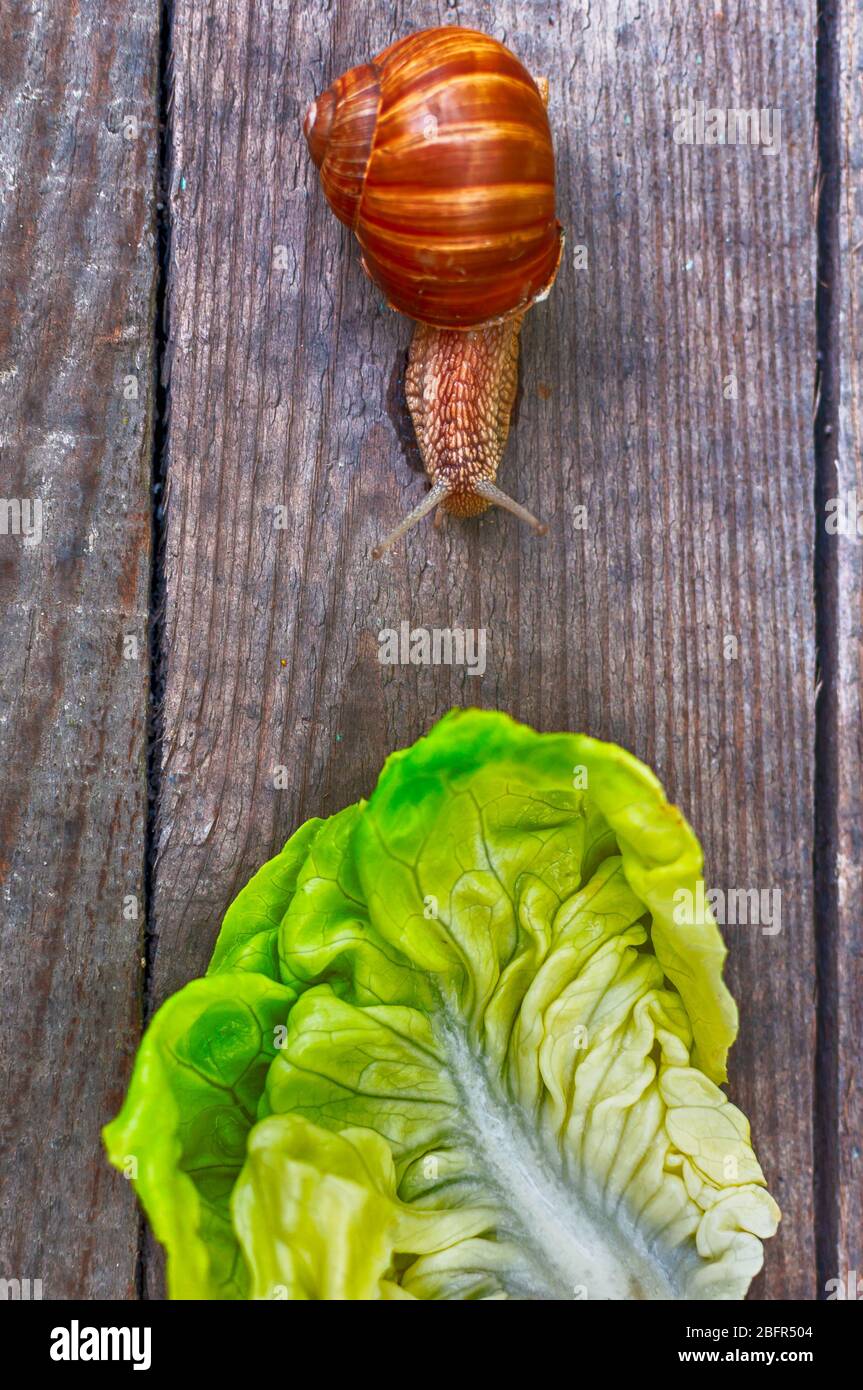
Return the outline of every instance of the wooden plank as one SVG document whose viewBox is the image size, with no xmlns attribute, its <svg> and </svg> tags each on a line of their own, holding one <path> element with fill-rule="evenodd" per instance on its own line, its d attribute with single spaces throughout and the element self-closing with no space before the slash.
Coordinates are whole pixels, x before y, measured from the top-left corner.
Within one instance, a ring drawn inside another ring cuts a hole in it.
<svg viewBox="0 0 863 1390">
<path fill-rule="evenodd" d="M 420 527 L 386 564 L 370 563 L 369 548 L 423 493 L 398 391 L 411 325 L 381 308 L 351 241 L 326 207 L 299 131 L 305 104 L 335 76 L 409 30 L 450 20 L 455 12 L 438 3 L 263 7 L 177 0 L 174 12 L 175 111 L 170 306 L 174 345 L 170 424 L 164 763 L 155 904 L 157 1000 L 203 969 L 225 906 L 248 876 L 307 815 L 328 813 L 369 791 L 386 753 L 412 740 L 453 704 L 499 706 L 541 728 L 581 728 L 625 744 L 653 765 L 703 836 L 712 885 L 782 891 L 782 931 L 730 927 L 729 979 L 742 1009 L 731 1091 L 747 1113 L 785 1219 L 755 1296 L 813 1297 L 812 1088 L 814 1042 L 812 888 L 814 618 L 811 591 L 814 230 L 812 206 L 813 6 L 807 3 L 768 31 L 756 10 L 692 6 L 483 3 L 459 4 L 458 21 L 508 40 L 535 73 L 548 75 L 568 251 L 554 292 L 524 323 L 521 407 L 500 482 L 552 525 L 542 544 L 502 513 L 440 532 Z M 380 666 L 377 633 L 400 623 L 487 628 L 489 667 L 481 680 L 453 668 Z M 785 123 L 780 151 L 676 145 L 673 112 L 699 97 L 716 106 L 782 107 Z M 288 768 L 287 789 L 273 788 L 275 766 Z M 273 528 L 277 506 L 287 507 L 287 530 Z M 587 246 L 587 268 L 579 270 L 574 247 Z"/>
<path fill-rule="evenodd" d="M 836 700 L 836 866 L 838 929 L 835 945 L 836 1121 L 835 1165 L 828 1166 L 836 1181 L 836 1262 L 829 1275 L 844 1280 L 846 1290 L 853 1289 L 852 1270 L 863 1281 L 863 1017 L 861 962 L 863 958 L 863 679 L 863 365 L 863 43 L 863 2 L 851 0 L 839 10 L 839 152 L 840 170 L 838 324 L 839 381 L 838 444 L 835 459 L 835 496 L 843 500 L 848 527 L 836 534 L 837 586 L 835 616 L 837 641 Z"/>
<path fill-rule="evenodd" d="M 0 491 L 6 500 L 42 503 L 42 523 L 29 542 L 0 521 L 0 593 L 3 607 L 0 724 L 7 757 L 0 785 L 0 852 L 3 1000 L 0 1075 L 4 1163 L 0 1276 L 41 1281 L 43 1298 L 116 1298 L 134 1294 L 138 1220 L 129 1185 L 107 1168 L 98 1132 L 122 1098 L 139 1032 L 146 792 L 147 630 L 150 545 L 150 423 L 154 226 L 155 110 L 158 16 L 156 1 L 33 5 L 10 0 L 0 16 L 0 264 Z M 137 658 L 123 659 L 125 638 L 137 639 Z M 127 894 L 137 898 L 139 920 L 131 920 Z"/>
</svg>

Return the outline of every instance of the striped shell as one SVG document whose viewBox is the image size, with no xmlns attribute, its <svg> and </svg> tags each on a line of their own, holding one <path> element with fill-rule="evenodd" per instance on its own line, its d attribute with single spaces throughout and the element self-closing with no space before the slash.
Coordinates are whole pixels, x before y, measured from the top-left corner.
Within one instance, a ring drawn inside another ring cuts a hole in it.
<svg viewBox="0 0 863 1390">
<path fill-rule="evenodd" d="M 364 268 L 393 307 L 421 322 L 441 328 L 470 329 L 523 310 L 548 291 L 557 271 L 563 237 L 555 215 L 554 156 L 545 105 L 534 80 L 510 50 L 483 33 L 454 27 L 420 31 L 393 44 L 367 64 L 346 72 L 308 109 L 303 128 L 327 198 L 336 215 L 355 232 L 362 248 Z"/>
</svg>

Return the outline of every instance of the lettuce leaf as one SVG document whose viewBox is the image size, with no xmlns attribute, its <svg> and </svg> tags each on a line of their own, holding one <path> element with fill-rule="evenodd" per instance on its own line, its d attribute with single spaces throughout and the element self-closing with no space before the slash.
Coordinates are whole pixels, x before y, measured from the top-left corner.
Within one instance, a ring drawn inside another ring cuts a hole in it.
<svg viewBox="0 0 863 1390">
<path fill-rule="evenodd" d="M 725 950 L 714 922 L 680 923 L 673 909 L 677 889 L 694 889 L 703 867 L 698 840 L 650 772 L 622 749 L 579 735 L 540 735 L 500 714 L 453 711 L 416 745 L 390 757 L 369 801 L 303 827 L 241 893 L 225 918 L 208 975 L 167 1002 L 145 1035 L 125 1107 L 105 1136 L 116 1166 L 137 1155 L 137 1189 L 168 1254 L 172 1297 L 387 1299 L 743 1298 L 780 1218 L 750 1143 L 748 1122 L 719 1089 L 738 1018 L 721 976 Z"/>
<path fill-rule="evenodd" d="M 275 1038 L 296 996 L 287 988 L 261 975 L 230 972 L 191 982 L 161 1007 L 142 1041 L 126 1101 L 119 1116 L 102 1131 L 111 1161 L 132 1179 L 156 1234 L 168 1252 L 168 1290 L 177 1298 L 244 1298 L 248 1288 L 248 1273 L 240 1255 L 230 1216 L 230 1197 L 245 1160 L 248 1135 L 256 1121 L 266 1076 L 275 1054 Z"/>
</svg>

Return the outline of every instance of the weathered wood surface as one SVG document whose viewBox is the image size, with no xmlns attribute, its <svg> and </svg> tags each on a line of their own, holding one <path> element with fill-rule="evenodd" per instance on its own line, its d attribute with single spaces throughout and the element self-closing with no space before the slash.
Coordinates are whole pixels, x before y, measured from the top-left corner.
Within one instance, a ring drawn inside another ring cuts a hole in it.
<svg viewBox="0 0 863 1390">
<path fill-rule="evenodd" d="M 139 1221 L 130 1187 L 110 1172 L 100 1151 L 99 1128 L 116 1111 L 139 1034 L 142 921 L 124 918 L 125 896 L 142 897 L 146 795 L 147 628 L 150 540 L 150 394 L 154 265 L 154 109 L 158 18 L 155 0 L 142 0 L 134 11 L 120 0 L 73 5 L 8 0 L 0 15 L 0 488 L 2 498 L 42 502 L 42 543 L 25 544 L 21 534 L 0 533 L 0 601 L 3 610 L 0 718 L 4 754 L 0 788 L 0 897 L 2 996 L 0 1067 L 3 1160 L 0 1277 L 41 1281 L 44 1298 L 134 1296 Z M 138 640 L 138 659 L 123 659 L 126 636 Z"/>
<path fill-rule="evenodd" d="M 839 384 L 838 445 L 836 453 L 836 495 L 845 498 L 852 532 L 836 535 L 838 569 L 835 620 L 839 664 L 836 675 L 837 866 L 839 931 L 836 942 L 836 1103 L 837 1137 L 835 1166 L 837 1260 L 831 1275 L 847 1280 L 851 1270 L 863 1276 L 863 887 L 863 495 L 863 0 L 848 0 L 842 7 L 839 29 L 839 128 L 841 189 L 838 232 L 840 272 L 838 315 Z M 859 505 L 860 522 L 852 512 Z"/>
<path fill-rule="evenodd" d="M 504 3 L 293 6 L 176 0 L 168 9 L 174 77 L 170 174 L 168 505 L 165 540 L 164 733 L 152 930 L 154 1002 L 204 968 L 223 910 L 241 884 L 300 821 L 368 793 L 384 758 L 456 703 L 500 707 L 543 728 L 578 727 L 625 744 L 652 764 L 701 834 L 713 886 L 782 891 L 782 931 L 730 926 L 728 978 L 742 1012 L 729 1089 L 747 1113 L 784 1221 L 754 1298 L 816 1297 L 824 1278 L 861 1270 L 860 1148 L 863 550 L 847 535 L 823 544 L 824 457 L 813 458 L 816 214 L 814 5 L 781 17 L 713 5 Z M 147 680 L 158 4 L 11 2 L 0 17 L 0 496 L 44 501 L 42 544 L 0 533 L 2 779 L 0 785 L 3 1178 L 0 1278 L 42 1278 L 46 1298 L 133 1296 L 138 1226 L 129 1188 L 105 1166 L 97 1131 L 120 1101 L 140 1029 L 141 924 L 122 912 L 128 894 L 143 902 Z M 370 563 L 370 546 L 423 492 L 399 380 L 411 328 L 379 305 L 348 235 L 327 210 L 299 132 L 304 106 L 333 76 L 412 28 L 449 21 L 488 29 L 548 78 L 568 254 L 551 298 L 526 318 L 519 412 L 500 482 L 552 524 L 542 543 L 501 513 L 439 533 L 424 525 L 383 565 Z M 861 0 L 840 7 L 836 140 L 841 186 L 832 295 L 837 497 L 863 492 Z M 447 668 L 382 668 L 376 634 L 404 619 L 414 626 L 483 626 L 489 633 L 489 668 L 481 680 Z M 700 97 L 709 105 L 782 108 L 781 152 L 676 145 L 673 112 Z M 160 1293 L 159 1254 L 145 1245 L 146 1291 Z M 815 536 L 818 542 L 820 668 L 811 577 Z M 815 953 L 812 852 L 821 868 Z M 139 660 L 123 658 L 123 637 L 138 636 Z M 287 790 L 273 788 L 274 767 L 288 768 Z"/>
<path fill-rule="evenodd" d="M 329 813 L 370 790 L 386 753 L 416 737 L 453 704 L 499 706 L 542 728 L 574 727 L 621 742 L 652 764 L 702 835 L 712 885 L 782 891 L 782 931 L 729 927 L 729 980 L 742 1012 L 730 1090 L 752 1119 L 760 1155 L 786 1217 L 754 1297 L 815 1297 L 812 1118 L 815 1024 L 812 874 L 815 629 L 812 590 L 815 221 L 813 203 L 814 5 L 785 8 L 780 27 L 752 8 L 688 5 L 496 3 L 297 6 L 176 1 L 173 17 L 174 103 L 169 300 L 172 342 L 166 570 L 164 753 L 154 915 L 156 1001 L 204 968 L 225 906 L 243 882 L 305 816 Z M 369 562 L 370 545 L 422 495 L 396 382 L 411 329 L 381 307 L 348 235 L 326 208 L 299 132 L 304 105 L 336 75 L 410 29 L 457 20 L 508 40 L 534 72 L 548 75 L 568 252 L 552 297 L 525 321 L 520 410 L 500 482 L 552 524 L 542 544 L 502 513 L 440 533 L 425 525 L 384 565 Z M 382 668 L 376 634 L 405 618 L 414 626 L 481 626 L 489 631 L 489 668 L 481 680 L 447 668 Z M 700 97 L 710 105 L 783 109 L 782 149 L 681 147 L 672 141 L 673 111 Z M 288 768 L 288 789 L 274 790 L 275 766 Z M 274 529 L 276 507 L 287 507 L 288 529 Z M 576 268 L 575 246 L 587 247 L 587 269 Z"/>
</svg>

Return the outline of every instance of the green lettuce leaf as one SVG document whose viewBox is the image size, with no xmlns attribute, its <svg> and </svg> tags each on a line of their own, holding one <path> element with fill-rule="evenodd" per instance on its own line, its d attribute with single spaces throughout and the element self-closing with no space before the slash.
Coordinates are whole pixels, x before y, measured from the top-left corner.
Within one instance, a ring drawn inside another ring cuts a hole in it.
<svg viewBox="0 0 863 1390">
<path fill-rule="evenodd" d="M 161 1007 L 142 1041 L 128 1095 L 120 1115 L 103 1132 L 110 1160 L 133 1180 L 157 1236 L 168 1252 L 168 1283 L 173 1298 L 245 1298 L 249 1274 L 240 1256 L 228 1209 L 232 1190 L 245 1160 L 248 1133 L 256 1121 L 266 1075 L 276 1052 L 277 1029 L 282 1026 L 296 996 L 291 990 L 261 975 L 231 972 L 191 982 Z"/>
<path fill-rule="evenodd" d="M 737 1013 L 721 978 L 725 948 L 712 920 L 681 924 L 673 907 L 678 889 L 694 891 L 703 867 L 697 839 L 651 773 L 623 750 L 580 735 L 539 735 L 501 714 L 453 712 L 416 745 L 389 758 L 370 801 L 304 827 L 248 885 L 226 917 L 208 977 L 165 1004 L 144 1039 L 124 1111 L 105 1133 L 112 1162 L 139 1153 L 138 1191 L 169 1254 L 170 1292 L 179 1297 L 386 1299 L 743 1298 L 779 1218 L 750 1143 L 748 1123 L 720 1089 Z"/>
<path fill-rule="evenodd" d="M 239 970 L 257 973 L 278 981 L 280 976 L 277 948 L 279 926 L 286 907 L 295 892 L 298 877 L 312 849 L 323 821 L 311 818 L 294 834 L 279 854 L 265 864 L 253 877 L 230 906 L 225 916 L 207 972 L 207 976 L 228 970 Z"/>
</svg>

